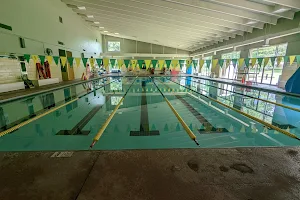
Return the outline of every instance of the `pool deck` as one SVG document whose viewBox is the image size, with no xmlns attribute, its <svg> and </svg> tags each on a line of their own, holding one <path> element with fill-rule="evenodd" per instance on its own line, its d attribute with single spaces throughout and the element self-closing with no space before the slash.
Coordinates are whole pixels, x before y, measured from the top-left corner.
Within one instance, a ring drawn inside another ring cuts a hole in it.
<svg viewBox="0 0 300 200">
<path fill-rule="evenodd" d="M 1 200 L 21 199 L 70 200 L 94 200 L 98 199 L 105 200 L 168 200 L 190 200 L 194 199 L 217 200 L 280 200 L 284 199 L 293 200 L 300 199 L 300 148 L 233 148 L 229 149 L 186 149 L 152 150 L 108 151 L 86 151 L 74 152 L 71 157 L 51 157 L 54 152 L 33 152 L 11 153 L 0 153 L 0 192 Z"/>
</svg>

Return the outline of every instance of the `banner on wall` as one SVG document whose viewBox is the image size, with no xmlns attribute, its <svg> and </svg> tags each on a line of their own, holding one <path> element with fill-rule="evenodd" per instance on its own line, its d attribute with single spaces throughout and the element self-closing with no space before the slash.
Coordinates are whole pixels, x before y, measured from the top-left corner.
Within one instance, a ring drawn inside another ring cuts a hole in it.
<svg viewBox="0 0 300 200">
<path fill-rule="evenodd" d="M 124 63 L 126 68 L 130 67 L 129 66 L 130 60 L 126 59 L 125 58 Z"/>
<path fill-rule="evenodd" d="M 81 58 L 75 58 L 75 62 L 77 67 L 80 67 L 81 62 Z"/>
</svg>

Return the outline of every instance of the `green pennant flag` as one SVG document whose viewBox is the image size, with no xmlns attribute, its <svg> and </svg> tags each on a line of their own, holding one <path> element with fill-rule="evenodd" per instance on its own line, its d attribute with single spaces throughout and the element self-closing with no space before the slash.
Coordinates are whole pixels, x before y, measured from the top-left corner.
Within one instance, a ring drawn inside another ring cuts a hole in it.
<svg viewBox="0 0 300 200">
<path fill-rule="evenodd" d="M 168 70 L 170 68 L 171 60 L 165 60 Z"/>
<path fill-rule="evenodd" d="M 245 58 L 244 61 L 247 68 L 249 67 L 250 59 L 251 58 Z"/>
<path fill-rule="evenodd" d="M 45 60 L 45 56 L 43 55 L 39 55 L 40 60 L 42 65 L 43 65 Z"/>
<path fill-rule="evenodd" d="M 284 64 L 286 64 L 289 60 L 289 56 L 284 56 Z"/>
<path fill-rule="evenodd" d="M 67 59 L 70 65 L 70 67 L 73 67 L 73 62 L 74 58 L 72 57 L 68 57 Z"/>
<path fill-rule="evenodd" d="M 156 67 L 158 60 L 152 60 L 151 62 L 153 66 L 153 68 L 157 68 Z"/>
<path fill-rule="evenodd" d="M 237 59 L 233 59 L 231 60 L 234 67 L 235 68 L 237 63 Z"/>
<path fill-rule="evenodd" d="M 25 60 L 29 63 L 31 57 L 32 56 L 28 54 L 24 54 L 24 56 Z"/>
<path fill-rule="evenodd" d="M 222 68 L 224 64 L 224 59 L 219 59 L 219 64 L 220 68 Z"/>
<path fill-rule="evenodd" d="M 86 68 L 86 63 L 87 65 L 88 58 L 82 58 L 83 63 L 85 68 Z"/>
<path fill-rule="evenodd" d="M 297 61 L 297 65 L 300 66 L 300 55 L 297 55 L 296 57 Z"/>
<path fill-rule="evenodd" d="M 180 124 L 178 123 L 177 122 L 176 131 L 180 131 Z"/>
<path fill-rule="evenodd" d="M 276 57 L 270 57 L 271 62 L 272 66 L 274 66 Z"/>
<path fill-rule="evenodd" d="M 110 59 L 111 66 L 114 68 L 116 63 L 116 59 Z"/>
<path fill-rule="evenodd" d="M 192 60 L 195 70 L 198 65 L 198 60 Z"/>
<path fill-rule="evenodd" d="M 126 59 L 125 58 L 124 63 L 126 67 L 127 68 L 128 68 L 130 61 L 131 60 Z"/>
<path fill-rule="evenodd" d="M 103 62 L 103 60 L 101 59 L 96 59 L 96 61 L 99 67 L 101 67 L 101 66 Z"/>
<path fill-rule="evenodd" d="M 144 62 L 144 60 L 138 60 L 138 64 L 140 69 L 141 69 Z"/>
<path fill-rule="evenodd" d="M 211 60 L 207 60 L 205 61 L 206 63 L 206 67 L 209 68 L 210 68 L 211 62 Z"/>
<path fill-rule="evenodd" d="M 261 65 L 263 61 L 264 58 L 258 58 L 257 61 L 258 59 L 258 63 L 261 68 Z"/>
<path fill-rule="evenodd" d="M 179 61 L 180 66 L 181 70 L 184 64 L 185 60 L 179 60 Z"/>
<path fill-rule="evenodd" d="M 169 131 L 169 129 L 167 124 L 165 124 L 164 131 Z"/>
<path fill-rule="evenodd" d="M 56 64 L 57 65 L 58 65 L 59 57 L 60 56 L 53 56 L 53 59 Z"/>
</svg>

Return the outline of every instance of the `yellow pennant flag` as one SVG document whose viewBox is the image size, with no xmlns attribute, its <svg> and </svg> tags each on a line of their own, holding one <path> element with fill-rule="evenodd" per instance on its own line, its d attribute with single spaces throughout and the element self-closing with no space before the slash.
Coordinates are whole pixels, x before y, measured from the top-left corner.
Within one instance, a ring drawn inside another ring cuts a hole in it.
<svg viewBox="0 0 300 200">
<path fill-rule="evenodd" d="M 231 61 L 232 60 L 228 59 L 226 61 L 226 70 L 230 65 Z"/>
<path fill-rule="evenodd" d="M 132 61 L 131 59 L 131 65 L 134 70 L 137 64 L 137 60 L 133 59 Z"/>
<path fill-rule="evenodd" d="M 238 61 L 238 68 L 241 68 L 243 66 L 244 62 L 244 58 L 240 58 Z"/>
<path fill-rule="evenodd" d="M 53 61 L 53 57 L 51 56 L 46 56 L 46 60 L 48 61 L 49 65 L 51 65 Z"/>
<path fill-rule="evenodd" d="M 192 60 L 186 60 L 186 65 L 187 69 L 191 66 L 192 62 Z"/>
<path fill-rule="evenodd" d="M 67 58 L 62 56 L 60 57 L 61 61 L 61 66 L 63 66 L 63 68 L 66 64 Z"/>
<path fill-rule="evenodd" d="M 165 60 L 160 60 L 158 61 L 159 65 L 159 68 L 162 69 L 163 69 L 165 62 Z"/>
<path fill-rule="evenodd" d="M 179 61 L 180 60 L 172 60 L 173 67 L 175 70 L 178 65 Z"/>
<path fill-rule="evenodd" d="M 75 60 L 76 66 L 79 67 L 80 67 L 81 62 L 81 58 L 74 58 Z"/>
<path fill-rule="evenodd" d="M 218 62 L 218 59 L 214 59 L 212 62 L 212 68 L 215 68 Z"/>
<path fill-rule="evenodd" d="M 38 62 L 39 62 L 39 56 L 37 55 L 31 55 L 32 58 L 35 64 Z"/>
<path fill-rule="evenodd" d="M 145 60 L 146 69 L 148 69 L 150 67 L 151 61 L 152 60 Z"/>
<path fill-rule="evenodd" d="M 254 67 L 256 63 L 257 59 L 258 58 L 251 58 L 251 66 Z"/>
<path fill-rule="evenodd" d="M 265 57 L 264 60 L 264 66 L 266 66 L 269 62 L 270 57 L 269 59 L 269 57 Z"/>
<path fill-rule="evenodd" d="M 117 60 L 118 66 L 118 68 L 121 69 L 123 64 L 124 64 L 124 63 L 123 59 L 119 59 Z"/>
<path fill-rule="evenodd" d="M 283 57 L 282 56 L 278 56 L 280 57 L 277 57 L 277 65 L 279 65 L 282 61 Z"/>
<path fill-rule="evenodd" d="M 95 59 L 93 58 L 89 58 L 90 64 L 90 65 L 93 69 L 95 67 L 94 62 L 95 64 Z"/>
<path fill-rule="evenodd" d="M 289 56 L 290 60 L 290 65 L 292 65 L 296 57 L 297 56 Z"/>
<path fill-rule="evenodd" d="M 106 69 L 109 65 L 109 59 L 107 58 L 103 58 L 103 64 Z"/>
<path fill-rule="evenodd" d="M 202 58 L 199 62 L 199 67 L 200 65 L 199 70 L 200 73 L 201 71 L 201 70 L 204 64 L 204 60 Z"/>
</svg>

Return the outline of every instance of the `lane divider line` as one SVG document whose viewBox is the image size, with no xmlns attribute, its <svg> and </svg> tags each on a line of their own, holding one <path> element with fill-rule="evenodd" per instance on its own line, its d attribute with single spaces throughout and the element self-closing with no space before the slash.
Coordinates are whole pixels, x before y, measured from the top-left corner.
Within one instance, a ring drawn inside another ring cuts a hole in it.
<svg viewBox="0 0 300 200">
<path fill-rule="evenodd" d="M 191 139 L 199 146 L 199 144 L 197 140 L 196 141 L 196 137 L 195 135 L 184 121 L 182 118 L 171 104 L 169 101 L 162 92 L 159 88 L 154 81 L 154 79 L 150 77 L 150 78 L 160 93 L 163 97 L 166 102 L 174 114 L 185 130 Z"/>
<path fill-rule="evenodd" d="M 124 95 L 121 99 L 119 103 L 116 106 L 113 111 L 99 130 L 93 140 L 92 145 L 91 143 L 90 148 L 94 148 L 92 147 L 98 142 L 100 138 L 103 134 L 109 124 L 114 116 L 118 109 L 122 103 L 125 97 L 134 83 L 138 77 L 137 75 L 136 77 L 129 87 Z"/>
<path fill-rule="evenodd" d="M 245 116 L 262 124 L 283 134 L 288 136 L 294 139 L 296 139 L 300 141 L 300 137 L 299 139 L 295 134 L 293 134 L 287 131 L 277 127 L 271 124 L 264 122 L 264 121 L 252 116 L 237 109 L 229 106 L 221 102 L 210 97 L 204 95 L 198 92 L 180 84 L 176 82 L 169 79 L 170 81 L 175 83 L 190 90 L 207 98 L 210 100 L 215 102 L 225 107 L 235 111 Z"/>
</svg>

